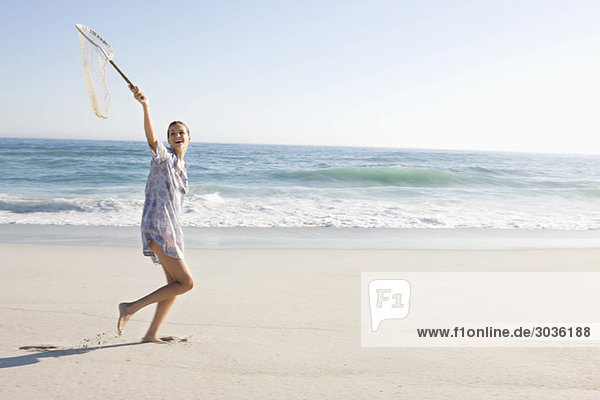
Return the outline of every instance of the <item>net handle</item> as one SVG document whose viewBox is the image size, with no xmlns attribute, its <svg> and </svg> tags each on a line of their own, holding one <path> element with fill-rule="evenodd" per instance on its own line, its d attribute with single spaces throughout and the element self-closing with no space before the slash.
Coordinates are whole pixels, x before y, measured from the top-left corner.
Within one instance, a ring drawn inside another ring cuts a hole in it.
<svg viewBox="0 0 600 400">
<path fill-rule="evenodd" d="M 126 76 L 117 66 L 112 60 L 112 47 L 101 37 L 94 31 L 89 28 L 85 26 L 80 24 L 75 24 L 76 28 L 91 44 L 99 49 L 110 63 L 127 83 L 131 86 L 134 86 L 130 80 Z M 107 55 L 103 48 L 99 46 L 84 32 L 84 30 L 88 31 L 111 50 L 111 56 Z"/>
<path fill-rule="evenodd" d="M 110 64 L 112 65 L 121 76 L 128 84 L 130 86 L 134 86 L 132 83 L 125 75 L 117 66 L 113 61 L 109 59 Z"/>
</svg>

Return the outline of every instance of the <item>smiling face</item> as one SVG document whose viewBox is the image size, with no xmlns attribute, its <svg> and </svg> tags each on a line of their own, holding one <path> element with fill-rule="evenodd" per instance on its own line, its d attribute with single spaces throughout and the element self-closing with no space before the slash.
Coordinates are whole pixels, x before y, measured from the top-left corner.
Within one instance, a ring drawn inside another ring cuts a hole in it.
<svg viewBox="0 0 600 400">
<path fill-rule="evenodd" d="M 186 151 L 190 141 L 190 137 L 189 132 L 187 128 L 184 124 L 177 122 L 170 124 L 168 131 L 168 142 L 172 149 L 182 158 Z"/>
</svg>

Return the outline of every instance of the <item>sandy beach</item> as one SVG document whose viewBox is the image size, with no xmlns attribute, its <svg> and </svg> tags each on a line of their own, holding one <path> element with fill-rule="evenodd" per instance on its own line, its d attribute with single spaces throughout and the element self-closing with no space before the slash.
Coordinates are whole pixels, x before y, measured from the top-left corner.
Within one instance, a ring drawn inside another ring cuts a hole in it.
<svg viewBox="0 0 600 400">
<path fill-rule="evenodd" d="M 598 106 L 600 50 L 600 1 L 530 1 L 518 3 L 503 1 L 334 1 L 290 2 L 210 1 L 2 2 L 0 25 L 6 35 L 0 78 L 0 267 L 0 400 L 180 400 L 422 400 L 600 399 L 600 152 Z"/>
<path fill-rule="evenodd" d="M 597 371 L 600 367 L 600 348 L 363 348 L 360 344 L 360 273 L 366 271 L 599 271 L 600 249 L 535 250 L 389 250 L 309 249 L 189 249 L 186 255 L 196 281 L 194 290 L 178 298 L 159 333 L 179 337 L 177 342 L 162 344 L 138 344 L 153 314 L 153 305 L 139 312 L 129 323 L 123 336 L 116 337 L 117 304 L 140 296 L 163 284 L 162 271 L 140 255 L 139 248 L 0 243 L 3 278 L 0 282 L 0 322 L 3 328 L 0 349 L 0 384 L 3 399 L 63 398 L 226 399 L 335 399 L 339 398 L 478 399 L 502 398 L 595 399 L 600 393 Z"/>
</svg>

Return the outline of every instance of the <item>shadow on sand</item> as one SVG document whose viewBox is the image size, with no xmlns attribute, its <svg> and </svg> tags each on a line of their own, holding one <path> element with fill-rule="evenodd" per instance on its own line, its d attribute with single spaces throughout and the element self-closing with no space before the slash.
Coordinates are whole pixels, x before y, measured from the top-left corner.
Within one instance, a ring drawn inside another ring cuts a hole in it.
<svg viewBox="0 0 600 400">
<path fill-rule="evenodd" d="M 143 344 L 140 342 L 133 342 L 127 343 L 93 347 L 79 348 L 57 348 L 53 346 L 24 346 L 19 349 L 28 351 L 35 350 L 46 350 L 42 351 L 13 357 L 0 358 L 0 369 L 29 365 L 37 363 L 43 358 L 55 358 L 73 355 L 83 354 L 98 350 L 105 349 L 128 346 L 138 345 Z"/>
</svg>

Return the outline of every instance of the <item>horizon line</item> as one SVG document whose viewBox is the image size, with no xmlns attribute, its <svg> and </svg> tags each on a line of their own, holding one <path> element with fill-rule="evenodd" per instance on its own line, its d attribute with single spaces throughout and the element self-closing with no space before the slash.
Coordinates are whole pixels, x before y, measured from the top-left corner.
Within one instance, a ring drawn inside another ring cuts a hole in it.
<svg viewBox="0 0 600 400">
<path fill-rule="evenodd" d="M 452 152 L 471 152 L 494 153 L 513 153 L 526 154 L 563 155 L 574 156 L 578 155 L 583 156 L 600 156 L 600 153 L 563 152 L 549 151 L 517 150 L 510 150 L 463 148 L 442 148 L 420 147 L 405 147 L 377 145 L 350 145 L 314 144 L 273 143 L 260 143 L 234 142 L 203 141 L 199 142 L 191 142 L 191 144 L 223 144 L 246 145 L 287 146 L 316 147 L 332 147 L 355 148 L 390 149 L 414 151 L 414 150 L 423 151 Z M 0 135 L 0 139 L 42 140 L 60 140 L 108 142 L 145 142 L 145 139 L 118 139 L 114 138 L 108 139 L 86 138 L 77 138 L 55 137 L 51 138 L 37 137 L 24 137 L 4 136 Z"/>
</svg>

